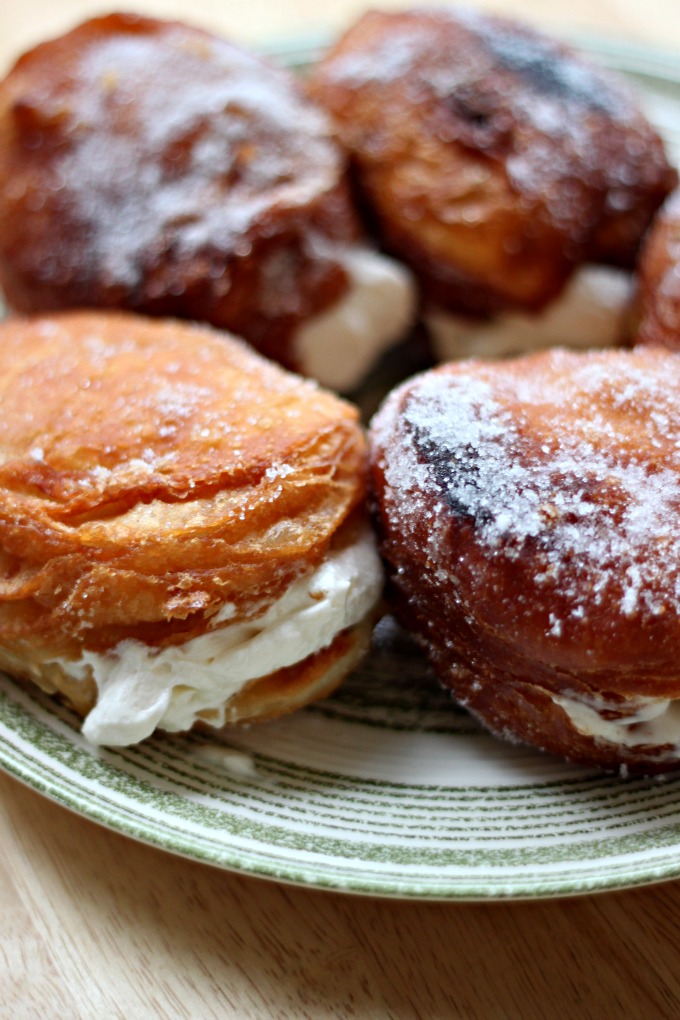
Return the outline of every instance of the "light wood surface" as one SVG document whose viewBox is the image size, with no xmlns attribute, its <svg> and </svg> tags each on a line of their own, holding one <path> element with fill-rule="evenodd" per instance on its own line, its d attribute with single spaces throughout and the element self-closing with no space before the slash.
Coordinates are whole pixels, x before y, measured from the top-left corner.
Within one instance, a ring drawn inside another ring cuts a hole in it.
<svg viewBox="0 0 680 1020">
<path fill-rule="evenodd" d="M 367 7 L 390 8 L 406 5 L 395 0 L 335 0 L 332 4 L 314 0 L 213 0 L 129 0 L 118 4 L 119 9 L 129 9 L 164 17 L 177 17 L 247 42 L 272 41 L 315 36 L 341 29 Z M 559 31 L 594 31 L 667 48 L 680 47 L 680 23 L 677 0 L 504 0 L 468 0 L 482 9 L 524 16 L 544 27 Z M 89 16 L 117 8 L 113 0 L 5 0 L 0 6 L 0 70 L 4 70 L 24 49 L 50 36 L 63 31 Z"/>
<path fill-rule="evenodd" d="M 680 952 L 677 938 L 680 915 L 680 882 L 620 893 L 544 902 L 449 905 L 393 902 L 332 895 L 243 878 L 171 856 L 101 829 L 0 774 L 0 1017 L 13 1020 L 191 1018 L 229 1018 L 286 1020 L 334 1018 L 413 1018 L 417 1020 L 536 1020 L 676 1018 L 680 1016 Z M 291 0 L 275 5 L 269 0 L 139 0 L 122 6 L 193 21 L 243 40 L 274 39 L 311 34 L 343 25 L 363 7 L 357 0 L 336 0 L 331 7 L 309 0 Z M 516 0 L 482 6 L 519 14 L 560 31 L 587 30 L 680 52 L 680 19 L 676 0 Z M 0 70 L 24 48 L 111 4 L 79 0 L 5 0 L 0 9 Z"/>
</svg>

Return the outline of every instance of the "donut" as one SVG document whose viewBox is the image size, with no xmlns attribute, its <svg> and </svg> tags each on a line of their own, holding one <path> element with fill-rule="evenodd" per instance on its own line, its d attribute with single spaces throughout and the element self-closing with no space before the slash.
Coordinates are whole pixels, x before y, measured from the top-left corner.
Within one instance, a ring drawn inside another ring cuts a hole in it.
<svg viewBox="0 0 680 1020">
<path fill-rule="evenodd" d="M 363 237 L 347 181 L 347 158 L 333 138 L 327 116 L 310 101 L 290 73 L 226 41 L 186 25 L 130 15 L 97 17 L 23 55 L 0 85 L 0 284 L 12 309 L 27 313 L 82 307 L 118 309 L 202 321 L 241 336 L 268 357 L 338 389 L 355 388 L 384 349 L 408 331 L 415 291 L 409 273 L 394 261 L 376 253 Z"/>
<path fill-rule="evenodd" d="M 128 745 L 144 739 L 157 729 L 171 732 L 271 718 L 330 692 L 366 650 L 382 588 L 382 571 L 365 510 L 366 440 L 354 406 L 262 358 L 243 342 L 205 327 L 122 312 L 77 311 L 7 319 L 0 326 L 0 398 L 4 421 L 0 483 L 0 668 L 64 699 L 83 719 L 83 733 L 93 744 Z"/>
<path fill-rule="evenodd" d="M 678 766 L 680 757 L 680 357 L 661 348 L 578 352 L 559 349 L 502 361 L 467 360 L 432 369 L 403 383 L 388 396 L 370 425 L 371 502 L 388 577 L 387 600 L 400 623 L 416 637 L 444 685 L 492 732 L 586 765 L 653 773 Z"/>
<path fill-rule="evenodd" d="M 640 257 L 637 274 L 638 289 L 637 300 L 638 322 L 635 343 L 658 345 L 677 351 L 680 347 L 680 191 L 675 191 L 654 221 L 646 238 Z"/>
<path fill-rule="evenodd" d="M 486 317 L 508 310 L 538 311 L 557 297 L 576 265 L 601 262 L 631 269 L 643 234 L 653 214 L 677 180 L 661 142 L 624 84 L 574 53 L 571 49 L 516 21 L 448 7 L 367 13 L 324 56 L 313 76 L 310 92 L 332 115 L 339 138 L 350 151 L 359 191 L 384 246 L 413 268 L 427 304 L 453 312 Z"/>
</svg>

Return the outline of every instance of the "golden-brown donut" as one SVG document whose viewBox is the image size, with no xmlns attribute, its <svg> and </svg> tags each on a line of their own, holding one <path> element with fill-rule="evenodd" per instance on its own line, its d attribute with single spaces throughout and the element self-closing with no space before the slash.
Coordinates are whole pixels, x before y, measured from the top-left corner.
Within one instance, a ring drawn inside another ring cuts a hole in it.
<svg viewBox="0 0 680 1020">
<path fill-rule="evenodd" d="M 406 332 L 413 302 L 410 278 L 402 267 L 369 249 L 363 240 L 346 179 L 346 158 L 332 137 L 327 116 L 304 96 L 293 75 L 219 38 L 179 23 L 119 14 L 91 20 L 25 54 L 0 85 L 0 283 L 11 306 L 24 313 L 73 307 L 107 307 L 205 321 L 243 337 L 267 356 L 345 390 L 357 382 L 380 350 Z"/>
<path fill-rule="evenodd" d="M 382 574 L 364 511 L 366 443 L 354 407 L 268 362 L 233 337 L 170 320 L 145 319 L 128 313 L 75 312 L 6 320 L 0 327 L 0 399 L 4 421 L 0 470 L 0 667 L 61 693 L 85 717 L 84 732 L 93 742 L 123 744 L 139 741 L 155 729 L 186 730 L 198 720 L 216 725 L 279 714 L 322 694 L 338 683 L 367 645 L 374 607 L 381 594 Z"/>
<path fill-rule="evenodd" d="M 389 396 L 372 423 L 372 479 L 376 521 L 389 576 L 388 598 L 402 624 L 417 635 L 444 684 L 494 732 L 588 764 L 653 771 L 680 765 L 680 357 L 662 349 L 639 347 L 633 350 L 571 353 L 558 350 L 503 362 L 467 361 L 440 367 L 404 383 Z"/>
<path fill-rule="evenodd" d="M 658 345 L 680 351 L 680 190 L 672 195 L 656 218 L 646 238 L 640 257 L 637 276 L 638 282 L 637 310 L 639 319 L 635 342 Z"/>
<path fill-rule="evenodd" d="M 644 229 L 677 178 L 667 161 L 660 138 L 645 119 L 625 85 L 556 42 L 517 22 L 463 10 L 425 8 L 398 12 L 372 11 L 362 17 L 331 49 L 314 74 L 311 92 L 332 113 L 339 136 L 351 152 L 360 189 L 386 247 L 414 268 L 429 303 L 452 310 L 485 316 L 506 308 L 538 309 L 557 296 L 576 263 L 593 260 L 631 267 Z"/>
</svg>

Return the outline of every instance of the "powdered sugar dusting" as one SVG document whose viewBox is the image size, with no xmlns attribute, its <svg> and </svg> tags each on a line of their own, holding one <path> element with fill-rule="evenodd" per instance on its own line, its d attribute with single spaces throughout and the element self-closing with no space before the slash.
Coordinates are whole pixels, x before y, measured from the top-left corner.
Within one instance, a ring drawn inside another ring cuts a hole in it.
<svg viewBox="0 0 680 1020">
<path fill-rule="evenodd" d="M 52 177 L 60 182 L 59 202 L 79 227 L 78 242 L 48 272 L 57 279 L 71 273 L 83 274 L 92 265 L 108 286 L 137 287 L 146 264 L 162 254 L 180 261 L 204 250 L 248 255 L 248 232 L 277 202 L 281 209 L 298 210 L 334 184 L 342 159 L 330 137 L 326 115 L 305 100 L 287 73 L 225 42 L 169 23 L 156 33 L 132 31 L 123 17 L 118 30 L 81 46 L 69 79 L 42 101 L 42 115 L 59 126 L 60 138 L 52 158 Z M 176 297 L 181 295 L 182 281 L 178 277 Z"/>
<path fill-rule="evenodd" d="M 473 525 L 475 539 L 493 555 L 512 560 L 532 556 L 537 589 L 550 581 L 568 601 L 573 618 L 583 617 L 587 606 L 610 604 L 623 618 L 680 611 L 680 361 L 675 358 L 624 352 L 577 355 L 559 351 L 535 358 L 536 371 L 515 370 L 520 362 L 494 367 L 468 363 L 452 370 L 428 373 L 394 394 L 374 421 L 373 435 L 382 453 L 388 503 L 406 536 L 415 534 L 425 512 L 432 515 L 428 554 L 436 564 L 452 520 Z M 559 636 L 562 621 L 551 615 L 552 634 Z"/>
<path fill-rule="evenodd" d="M 654 187 L 667 168 L 661 145 L 625 84 L 558 42 L 517 22 L 459 8 L 421 8 L 408 12 L 372 12 L 347 36 L 348 42 L 332 53 L 322 67 L 322 76 L 331 86 L 371 92 L 375 119 L 361 155 L 378 158 L 377 140 L 393 130 L 398 137 L 403 129 L 404 107 L 421 110 L 423 129 L 443 142 L 459 142 L 503 163 L 511 188 L 529 205 L 537 204 L 558 229 L 566 231 L 575 245 L 587 243 L 601 216 L 629 212 L 645 187 Z M 350 136 L 355 129 L 349 110 Z"/>
</svg>

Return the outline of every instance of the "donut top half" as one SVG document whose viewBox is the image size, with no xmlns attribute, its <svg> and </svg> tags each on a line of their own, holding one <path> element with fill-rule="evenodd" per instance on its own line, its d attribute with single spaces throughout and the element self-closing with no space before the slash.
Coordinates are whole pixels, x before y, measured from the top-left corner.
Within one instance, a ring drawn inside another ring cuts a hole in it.
<svg viewBox="0 0 680 1020">
<path fill-rule="evenodd" d="M 454 311 L 485 315 L 507 308 L 540 309 L 558 294 L 576 263 L 590 261 L 632 266 L 642 236 L 655 210 L 678 181 L 659 138 L 624 82 L 576 54 L 573 50 L 521 23 L 460 8 L 424 8 L 402 11 L 371 11 L 358 20 L 321 61 L 312 78 L 312 94 L 330 110 L 340 138 L 351 153 L 358 184 L 386 246 L 409 264 L 419 278 L 427 300 Z"/>
<path fill-rule="evenodd" d="M 350 286 L 335 250 L 355 240 L 359 229 L 345 179 L 346 159 L 333 138 L 326 115 L 306 98 L 292 74 L 225 41 L 183 24 L 117 14 L 92 20 L 22 56 L 0 88 L 0 281 L 13 308 L 31 312 L 69 307 L 115 307 L 206 321 L 245 337 L 261 351 L 294 368 L 291 337 L 299 323 L 335 302 Z"/>
<path fill-rule="evenodd" d="M 147 319 L 124 313 L 72 312 L 43 318 L 9 319 L 0 325 L 0 400 L 3 410 L 0 479 L 0 638 L 4 646 L 50 647 L 52 654 L 68 655 L 72 647 L 107 648 L 126 636 L 153 644 L 202 632 L 219 606 L 233 602 L 237 619 L 246 619 L 320 562 L 365 497 L 365 439 L 352 406 L 266 361 L 233 337 L 173 321 Z"/>
<path fill-rule="evenodd" d="M 468 362 L 448 365 L 407 382 L 389 397 L 372 424 L 372 473 L 376 519 L 393 595 L 403 620 L 452 661 L 457 637 L 479 654 L 478 669 L 523 672 L 548 686 L 577 688 L 574 678 L 596 689 L 662 696 L 680 694 L 677 651 L 680 633 L 680 360 L 673 354 L 652 348 L 575 354 L 559 350 L 500 363 Z"/>
</svg>

